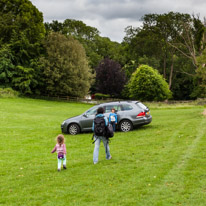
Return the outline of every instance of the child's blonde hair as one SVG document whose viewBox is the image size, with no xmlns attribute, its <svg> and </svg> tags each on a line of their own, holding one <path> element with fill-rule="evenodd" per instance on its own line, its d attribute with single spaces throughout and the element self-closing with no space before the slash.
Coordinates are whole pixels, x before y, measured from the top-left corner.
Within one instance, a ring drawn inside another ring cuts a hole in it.
<svg viewBox="0 0 206 206">
<path fill-rule="evenodd" d="M 60 145 L 64 144 L 64 136 L 61 134 L 59 134 L 56 139 L 57 143 Z"/>
</svg>

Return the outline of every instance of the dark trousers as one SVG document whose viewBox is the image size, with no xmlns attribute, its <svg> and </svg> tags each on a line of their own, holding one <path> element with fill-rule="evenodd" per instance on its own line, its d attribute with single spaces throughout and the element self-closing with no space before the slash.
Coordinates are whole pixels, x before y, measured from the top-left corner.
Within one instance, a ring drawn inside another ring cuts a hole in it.
<svg viewBox="0 0 206 206">
<path fill-rule="evenodd" d="M 116 126 L 115 122 L 111 122 L 109 123 L 113 126 L 113 130 L 115 133 Z"/>
</svg>

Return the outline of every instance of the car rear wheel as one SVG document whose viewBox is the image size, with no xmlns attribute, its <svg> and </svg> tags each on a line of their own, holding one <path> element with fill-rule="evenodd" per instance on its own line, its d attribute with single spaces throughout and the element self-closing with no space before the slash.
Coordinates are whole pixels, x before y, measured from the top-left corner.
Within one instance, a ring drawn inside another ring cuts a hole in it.
<svg viewBox="0 0 206 206">
<path fill-rule="evenodd" d="M 122 120 L 120 123 L 120 130 L 124 132 L 127 132 L 132 130 L 133 128 L 133 127 L 132 123 L 128 120 Z"/>
<path fill-rule="evenodd" d="M 80 131 L 80 127 L 76 124 L 71 124 L 70 126 L 69 124 L 68 132 L 69 134 L 74 135 L 78 134 Z"/>
</svg>

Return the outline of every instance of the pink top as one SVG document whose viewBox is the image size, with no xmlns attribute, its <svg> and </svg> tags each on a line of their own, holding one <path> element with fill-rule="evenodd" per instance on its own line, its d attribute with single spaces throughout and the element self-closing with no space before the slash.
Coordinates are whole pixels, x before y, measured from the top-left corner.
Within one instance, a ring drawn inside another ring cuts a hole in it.
<svg viewBox="0 0 206 206">
<path fill-rule="evenodd" d="M 56 151 L 58 154 L 61 153 L 66 155 L 66 145 L 64 144 L 60 145 L 58 144 L 57 143 L 51 153 L 54 153 Z"/>
</svg>

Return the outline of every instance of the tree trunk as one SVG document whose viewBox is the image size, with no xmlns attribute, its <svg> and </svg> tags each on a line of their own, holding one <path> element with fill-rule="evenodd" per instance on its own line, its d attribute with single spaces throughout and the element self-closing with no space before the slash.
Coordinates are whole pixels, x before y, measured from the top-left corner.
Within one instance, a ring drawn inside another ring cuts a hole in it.
<svg viewBox="0 0 206 206">
<path fill-rule="evenodd" d="M 164 57 L 164 62 L 163 75 L 166 80 L 166 57 Z"/>
<path fill-rule="evenodd" d="M 172 80 L 174 68 L 174 59 L 172 54 L 172 62 L 170 70 L 169 83 L 169 89 L 171 89 L 172 84 Z"/>
</svg>

